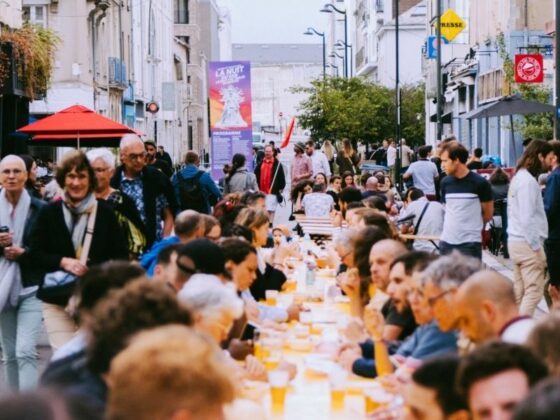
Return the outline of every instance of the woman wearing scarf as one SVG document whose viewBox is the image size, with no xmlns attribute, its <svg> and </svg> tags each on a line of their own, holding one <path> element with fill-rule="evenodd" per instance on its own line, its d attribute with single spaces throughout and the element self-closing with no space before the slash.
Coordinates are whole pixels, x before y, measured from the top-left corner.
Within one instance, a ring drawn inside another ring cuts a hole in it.
<svg viewBox="0 0 560 420">
<path fill-rule="evenodd" d="M 7 155 L 0 163 L 0 181 L 3 186 L 0 196 L 0 224 L 2 232 L 0 238 L 0 337 L 3 351 L 6 381 L 10 389 L 14 391 L 32 389 L 36 387 L 38 379 L 36 344 L 41 328 L 41 305 L 36 296 L 37 287 L 42 276 L 29 257 L 28 246 L 31 229 L 43 204 L 40 200 L 31 197 L 24 187 L 28 178 L 25 162 L 15 155 Z"/>
<path fill-rule="evenodd" d="M 264 150 L 265 155 L 260 165 L 255 168 L 255 176 L 256 176 L 260 191 L 266 194 L 266 206 L 269 216 L 270 221 L 273 222 L 275 212 L 279 202 L 277 197 L 280 197 L 285 186 L 285 177 L 283 168 L 281 164 L 275 156 L 275 151 L 273 146 L 267 145 Z"/>
<path fill-rule="evenodd" d="M 79 277 L 86 273 L 89 266 L 98 264 L 111 260 L 128 260 L 128 253 L 126 241 L 112 209 L 102 201 L 97 201 L 94 192 L 96 184 L 96 178 L 93 170 L 84 153 L 77 151 L 72 151 L 65 154 L 57 168 L 56 181 L 64 191 L 62 200 L 48 204 L 41 210 L 32 238 L 32 256 L 45 274 L 61 270 Z M 66 310 L 72 291 L 70 289 L 67 295 L 60 296 L 55 300 L 43 304 L 43 314 L 51 348 L 55 350 L 71 339 L 77 329 L 75 322 Z M 91 244 L 85 265 L 79 262 L 89 218 L 94 211 L 96 215 Z M 41 299 L 41 290 L 38 297 Z"/>
</svg>

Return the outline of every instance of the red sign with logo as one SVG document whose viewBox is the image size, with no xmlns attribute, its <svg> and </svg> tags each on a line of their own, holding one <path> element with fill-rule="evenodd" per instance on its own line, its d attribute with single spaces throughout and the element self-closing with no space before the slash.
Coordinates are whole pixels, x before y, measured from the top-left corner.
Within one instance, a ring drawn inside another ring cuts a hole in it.
<svg viewBox="0 0 560 420">
<path fill-rule="evenodd" d="M 543 56 L 540 54 L 517 54 L 515 57 L 515 64 L 514 68 L 515 72 L 515 83 L 541 83 L 544 81 L 544 77 Z"/>
</svg>

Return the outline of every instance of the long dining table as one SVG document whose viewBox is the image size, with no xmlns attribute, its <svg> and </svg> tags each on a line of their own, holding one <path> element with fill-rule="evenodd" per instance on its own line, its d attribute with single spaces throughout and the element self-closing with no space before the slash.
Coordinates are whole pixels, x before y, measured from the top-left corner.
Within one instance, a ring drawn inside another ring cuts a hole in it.
<svg viewBox="0 0 560 420">
<path fill-rule="evenodd" d="M 283 408 L 275 407 L 271 404 L 270 393 L 266 392 L 259 403 L 264 405 L 269 419 L 309 420 L 362 419 L 366 418 L 366 399 L 364 394 L 383 390 L 379 382 L 349 373 L 346 381 L 344 403 L 336 405 L 331 399 L 328 370 L 340 369 L 335 363 L 332 356 L 317 351 L 318 347 L 328 348 L 338 342 L 340 333 L 350 315 L 349 304 L 345 298 L 339 295 L 333 298 L 328 295 L 335 285 L 335 275 L 333 270 L 320 269 L 315 272 L 316 279 L 313 286 L 306 286 L 305 273 L 300 266 L 288 279 L 295 286 L 289 291 L 280 292 L 277 304 L 286 306 L 295 301 L 304 301 L 304 306 L 310 311 L 304 316 L 306 324 L 301 322 L 291 322 L 283 333 L 283 359 L 297 366 L 297 374 L 290 383 Z M 301 325 L 308 325 L 310 330 L 309 345 L 305 347 L 305 339 L 295 339 L 294 332 L 301 329 Z M 310 299 L 322 301 L 308 301 Z"/>
</svg>

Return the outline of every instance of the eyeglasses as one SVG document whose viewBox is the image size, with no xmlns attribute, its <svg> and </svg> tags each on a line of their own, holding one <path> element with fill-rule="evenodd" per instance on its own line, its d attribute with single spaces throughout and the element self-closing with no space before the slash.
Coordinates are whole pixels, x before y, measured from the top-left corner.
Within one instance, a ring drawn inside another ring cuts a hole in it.
<svg viewBox="0 0 560 420">
<path fill-rule="evenodd" d="M 127 157 L 129 160 L 133 160 L 144 159 L 146 158 L 147 154 L 146 152 L 144 152 L 137 154 L 131 153 L 127 155 Z"/>
<path fill-rule="evenodd" d="M 429 306 L 434 306 L 437 301 L 445 296 L 452 291 L 448 290 L 446 290 L 437 295 L 427 299 Z"/>
</svg>

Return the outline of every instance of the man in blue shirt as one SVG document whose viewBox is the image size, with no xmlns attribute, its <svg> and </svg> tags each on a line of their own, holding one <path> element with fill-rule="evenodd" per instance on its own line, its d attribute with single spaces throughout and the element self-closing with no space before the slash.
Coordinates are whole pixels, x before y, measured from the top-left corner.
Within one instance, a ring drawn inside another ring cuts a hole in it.
<svg viewBox="0 0 560 420">
<path fill-rule="evenodd" d="M 545 242 L 545 249 L 550 277 L 548 290 L 550 297 L 554 303 L 560 302 L 560 141 L 555 140 L 548 142 L 552 147 L 552 153 L 549 154 L 551 162 L 547 162 L 551 167 L 552 171 L 548 177 L 544 194 L 544 206 L 547 217 L 549 231 L 548 238 Z"/>
<path fill-rule="evenodd" d="M 221 196 L 219 189 L 208 173 L 204 172 L 203 170 L 199 170 L 200 159 L 198 154 L 192 150 L 186 153 L 185 161 L 186 167 L 172 177 L 172 182 L 175 193 L 180 206 L 181 210 L 191 209 L 206 214 L 210 214 L 212 206 L 220 200 Z"/>
</svg>

